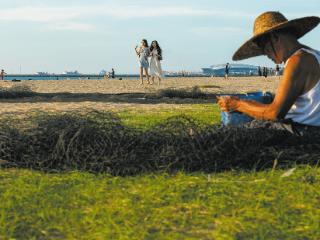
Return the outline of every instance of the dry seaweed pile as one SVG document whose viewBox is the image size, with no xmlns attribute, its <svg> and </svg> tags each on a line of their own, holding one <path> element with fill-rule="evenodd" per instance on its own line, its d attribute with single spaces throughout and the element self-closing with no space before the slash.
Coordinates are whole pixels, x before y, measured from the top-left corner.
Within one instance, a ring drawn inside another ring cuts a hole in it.
<svg viewBox="0 0 320 240">
<path fill-rule="evenodd" d="M 23 85 L 16 85 L 18 86 L 13 86 L 9 88 L 0 87 L 0 99 L 12 99 L 28 97 L 32 97 L 36 95 L 29 86 Z"/>
<path fill-rule="evenodd" d="M 36 124 L 30 128 L 22 130 L 7 121 L 2 122 L 0 128 L 0 156 L 2 167 L 17 167 L 48 171 L 83 170 L 97 173 L 101 172 L 124 176 L 157 171 L 172 171 L 181 170 L 189 172 L 196 171 L 213 172 L 234 169 L 242 169 L 249 170 L 271 168 L 277 162 L 279 167 L 302 163 L 316 164 L 320 157 L 320 134 L 307 135 L 303 138 L 292 136 L 282 131 L 259 129 L 226 128 L 219 126 L 202 127 L 192 120 L 185 117 L 172 118 L 161 124 L 149 130 L 144 131 L 124 126 L 117 117 L 109 113 L 94 112 L 84 116 L 72 114 L 49 116 L 43 116 L 35 120 Z"/>
<path fill-rule="evenodd" d="M 162 89 L 160 90 L 156 93 L 156 97 L 160 98 L 164 97 L 171 98 L 180 98 L 203 99 L 209 98 L 211 95 L 202 92 L 199 86 L 194 86 L 193 88 L 189 89 L 178 89 L 172 88 Z"/>
</svg>

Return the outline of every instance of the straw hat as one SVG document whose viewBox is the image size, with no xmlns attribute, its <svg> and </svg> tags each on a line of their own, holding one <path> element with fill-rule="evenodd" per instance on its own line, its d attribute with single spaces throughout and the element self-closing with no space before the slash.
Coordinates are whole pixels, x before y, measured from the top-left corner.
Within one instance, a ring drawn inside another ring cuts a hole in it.
<svg viewBox="0 0 320 240">
<path fill-rule="evenodd" d="M 240 60 L 256 56 L 263 55 L 262 51 L 255 42 L 256 39 L 273 31 L 283 29 L 287 29 L 295 35 L 299 39 L 318 25 L 320 21 L 320 18 L 315 16 L 307 17 L 296 19 L 289 21 L 284 15 L 279 12 L 265 12 L 256 18 L 254 25 L 254 36 L 240 47 L 233 56 L 233 60 Z"/>
</svg>

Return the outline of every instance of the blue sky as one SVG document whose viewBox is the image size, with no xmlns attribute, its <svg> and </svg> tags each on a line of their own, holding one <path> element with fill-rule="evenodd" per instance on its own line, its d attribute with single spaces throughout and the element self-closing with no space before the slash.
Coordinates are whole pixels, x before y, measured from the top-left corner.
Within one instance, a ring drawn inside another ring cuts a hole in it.
<svg viewBox="0 0 320 240">
<path fill-rule="evenodd" d="M 19 73 L 21 68 L 23 73 L 34 73 L 38 71 L 44 71 L 60 73 L 66 70 L 78 70 L 84 73 L 96 73 L 103 69 L 109 70 L 113 67 L 117 72 L 126 73 L 138 73 L 138 66 L 133 47 L 139 43 L 142 38 L 146 38 L 150 41 L 155 39 L 159 41 L 164 53 L 163 69 L 171 71 L 184 70 L 198 71 L 203 67 L 221 63 L 230 62 L 234 51 L 252 34 L 253 22 L 258 15 L 265 11 L 276 10 L 281 12 L 290 19 L 312 15 L 320 16 L 320 7 L 319 0 L 240 0 L 236 1 L 200 0 L 194 1 L 182 0 L 140 1 L 130 0 L 0 0 L 1 53 L 0 68 L 4 68 L 9 73 Z M 320 49 L 320 26 L 300 40 L 315 49 Z M 263 57 L 259 57 L 241 61 L 249 64 L 273 66 L 272 62 Z"/>
</svg>

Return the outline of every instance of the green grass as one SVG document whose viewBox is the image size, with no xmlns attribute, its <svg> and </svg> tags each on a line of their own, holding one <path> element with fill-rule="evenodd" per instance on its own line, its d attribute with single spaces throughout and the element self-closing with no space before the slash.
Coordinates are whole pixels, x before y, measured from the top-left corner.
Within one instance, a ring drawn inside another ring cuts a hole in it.
<svg viewBox="0 0 320 240">
<path fill-rule="evenodd" d="M 295 170 L 273 170 L 258 172 L 241 172 L 237 171 L 206 175 L 202 172 L 191 174 L 181 172 L 170 175 L 166 173 L 149 174 L 132 177 L 114 177 L 107 175 L 95 175 L 83 172 L 51 174 L 19 169 L 0 170 L 0 239 L 198 239 L 320 239 L 320 168 L 299 165 Z M 144 111 L 122 111 L 118 113 L 127 125 L 146 129 L 170 117 L 183 114 L 189 116 L 206 125 L 219 122 L 219 115 L 216 105 L 182 105 L 179 111 L 169 109 L 156 112 Z"/>
<path fill-rule="evenodd" d="M 139 128 L 145 129 L 150 128 L 155 125 L 158 124 L 171 117 L 182 115 L 184 115 L 192 118 L 201 124 L 206 125 L 210 125 L 218 123 L 220 120 L 220 113 L 216 104 L 196 104 L 192 105 L 182 105 L 177 109 L 173 109 L 167 108 L 167 109 L 147 111 L 133 110 L 119 111 L 118 114 L 126 125 L 133 126 Z"/>
<path fill-rule="evenodd" d="M 0 189 L 0 235 L 5 238 L 28 239 L 32 238 L 37 239 L 320 239 L 319 223 L 320 170 L 303 167 L 295 171 L 288 177 L 282 177 L 283 171 L 252 173 L 226 173 L 208 176 L 200 173 L 189 175 L 182 173 L 173 175 L 161 174 L 122 178 L 76 172 L 67 174 L 47 174 L 23 170 L 12 170 L 0 171 L 1 184 Z"/>
</svg>

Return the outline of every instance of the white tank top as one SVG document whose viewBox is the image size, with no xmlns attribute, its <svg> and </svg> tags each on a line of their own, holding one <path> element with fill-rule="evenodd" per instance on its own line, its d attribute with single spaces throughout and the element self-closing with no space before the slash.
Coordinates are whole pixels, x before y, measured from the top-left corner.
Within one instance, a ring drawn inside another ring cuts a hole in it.
<svg viewBox="0 0 320 240">
<path fill-rule="evenodd" d="M 320 79 L 315 86 L 310 90 L 297 98 L 296 102 L 293 105 L 285 117 L 287 119 L 291 119 L 295 122 L 302 124 L 313 126 L 320 126 Z M 312 49 L 307 49 L 303 48 L 297 51 L 297 52 L 301 50 L 309 53 L 315 56 L 318 61 L 320 66 L 320 52 Z M 287 61 L 288 62 L 289 58 Z"/>
</svg>

